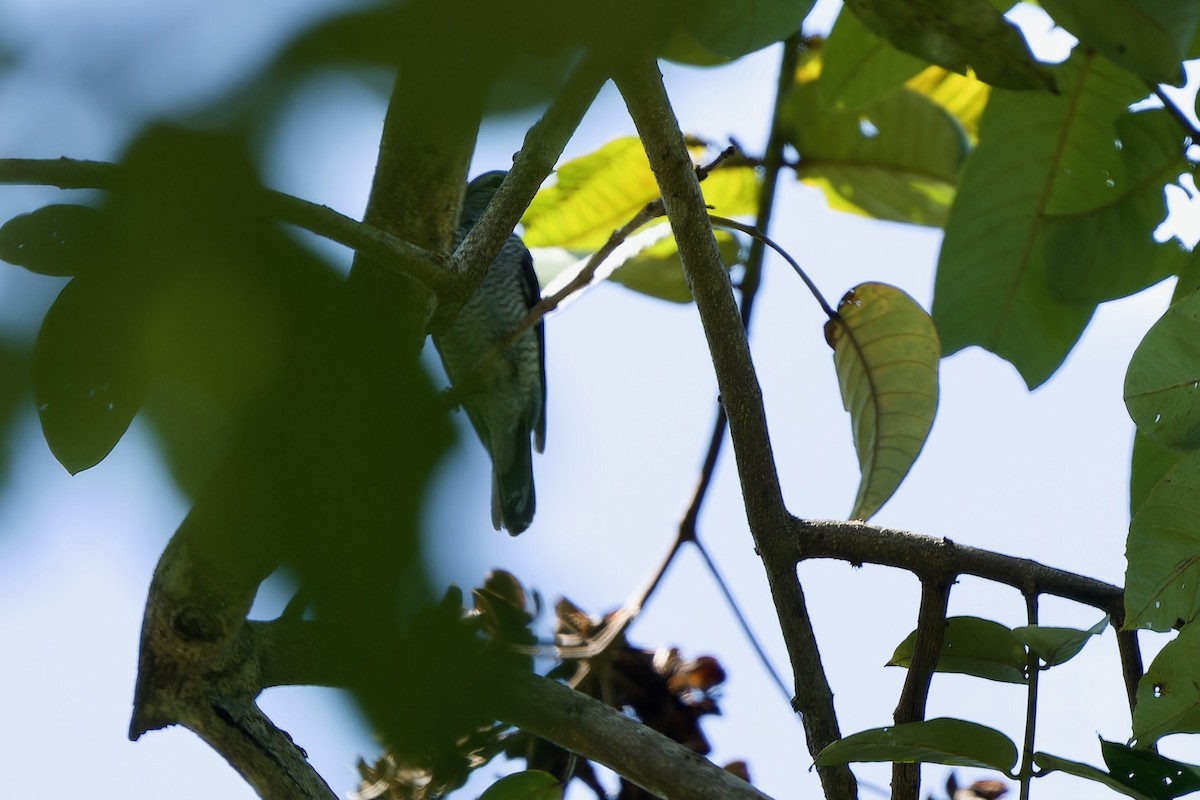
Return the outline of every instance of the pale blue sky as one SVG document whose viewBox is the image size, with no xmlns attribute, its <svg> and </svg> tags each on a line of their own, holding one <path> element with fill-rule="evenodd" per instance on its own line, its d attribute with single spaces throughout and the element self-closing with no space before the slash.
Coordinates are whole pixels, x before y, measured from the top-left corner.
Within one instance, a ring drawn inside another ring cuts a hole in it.
<svg viewBox="0 0 1200 800">
<path fill-rule="evenodd" d="M 126 742 L 141 607 L 157 553 L 186 509 L 154 467 L 149 442 L 136 422 L 131 433 L 99 467 L 70 479 L 32 429 L 20 444 L 14 479 L 0 500 L 0 770 L 13 797 L 80 788 L 99 798 L 251 798 L 253 792 L 196 737 L 178 728 Z M 547 453 L 535 460 L 540 509 L 532 530 L 515 540 L 490 530 L 487 459 L 469 435 L 445 467 L 429 513 L 430 557 L 443 579 L 474 586 L 491 566 L 507 567 L 552 600 L 561 593 L 595 613 L 615 608 L 658 562 L 691 493 L 714 413 L 715 388 L 694 308 L 655 301 L 603 284 L 547 322 L 549 401 Z M 1131 424 L 1120 401 L 1125 365 L 1138 340 L 1169 301 L 1168 285 L 1102 308 L 1061 372 L 1042 389 L 1029 394 L 1010 365 L 976 349 L 943 361 L 939 417 L 919 463 L 876 522 L 1044 561 L 1118 583 L 1122 582 Z M 170 112 L 214 91 L 298 25 L 296 4 L 126 0 L 101 7 L 77 0 L 0 0 L 0 46 L 15 46 L 23 59 L 0 79 L 0 156 L 112 158 L 143 114 Z M 857 485 L 857 467 L 818 308 L 783 263 L 770 259 L 751 337 L 789 507 L 806 518 L 846 515 Z M 720 716 L 705 722 L 717 762 L 746 757 L 757 784 L 780 800 L 817 796 L 801 728 L 751 655 L 696 557 L 683 556 L 630 635 L 636 643 L 718 655 L 729 673 Z M 914 623 L 916 580 L 883 569 L 822 562 L 801 569 L 846 733 L 888 723 L 904 672 L 881 666 Z M 353 81 L 315 80 L 296 101 L 266 162 L 270 184 L 355 216 L 361 214 L 375 154 L 384 100 Z M 895 283 L 928 308 L 939 233 L 828 213 L 818 195 L 785 179 L 772 235 L 802 263 L 831 301 L 864 279 Z M 1046 674 L 1038 747 L 1070 759 L 1100 763 L 1095 735 L 1122 740 L 1130 733 L 1111 631 L 1071 663 Z M 733 134 L 751 150 L 762 146 L 778 56 L 774 47 L 720 71 L 668 70 L 668 85 L 684 130 L 720 140 Z M 700 530 L 780 670 L 787 664 L 759 563 L 752 550 L 727 447 Z M 309 753 L 339 794 L 353 788 L 353 759 L 373 747 L 330 691 L 296 689 L 266 694 L 263 704 Z M 935 679 L 929 714 L 961 716 L 998 727 L 1019 741 L 1024 701 L 1021 689 L 945 674 Z M 54 297 L 50 280 L 3 268 L 0 272 L 0 327 L 25 325 Z M 952 611 L 1024 624 L 1020 594 L 964 579 L 953 594 Z M 569 148 L 568 158 L 633 131 L 617 95 L 608 87 Z M 477 171 L 506 166 L 529 120 L 491 123 L 476 158 Z M 60 192 L 0 187 L 0 218 L 63 199 Z M 1099 616 L 1092 610 L 1046 600 L 1043 623 L 1089 627 Z M 1045 780 L 1039 796 L 1108 797 L 1106 790 L 1058 777 Z M 1200 762 L 1195 737 L 1174 737 L 1163 744 L 1166 753 Z M 870 766 L 859 774 L 885 786 L 888 769 Z M 946 770 L 932 767 L 929 788 L 939 787 Z"/>
</svg>

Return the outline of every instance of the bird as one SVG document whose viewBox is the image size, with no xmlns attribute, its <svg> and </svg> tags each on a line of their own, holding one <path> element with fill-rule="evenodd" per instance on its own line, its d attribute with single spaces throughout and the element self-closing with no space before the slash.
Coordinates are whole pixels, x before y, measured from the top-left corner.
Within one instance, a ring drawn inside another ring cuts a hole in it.
<svg viewBox="0 0 1200 800">
<path fill-rule="evenodd" d="M 546 395 L 544 327 L 540 320 L 500 354 L 492 353 L 498 344 L 511 334 L 541 298 L 531 254 L 519 236 L 513 232 L 489 266 L 480 285 L 451 324 L 433 335 L 433 342 L 452 385 L 463 391 L 461 404 L 492 461 L 492 522 L 495 529 L 505 528 L 511 536 L 518 535 L 530 526 L 536 509 L 531 446 L 540 453 L 544 451 Z M 506 174 L 503 170 L 484 173 L 467 184 L 454 244 L 460 244 L 484 212 Z"/>
</svg>

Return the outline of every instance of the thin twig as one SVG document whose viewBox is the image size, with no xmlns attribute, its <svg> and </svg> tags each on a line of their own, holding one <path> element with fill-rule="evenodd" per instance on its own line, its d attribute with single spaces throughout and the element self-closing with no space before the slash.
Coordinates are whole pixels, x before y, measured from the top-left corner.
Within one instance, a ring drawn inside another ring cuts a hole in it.
<svg viewBox="0 0 1200 800">
<path fill-rule="evenodd" d="M 1039 680 L 1041 667 L 1039 658 L 1030 647 L 1027 657 L 1027 693 L 1026 726 L 1019 775 L 1019 800 L 1029 800 L 1031 786 L 1034 775 L 1034 760 Z M 1027 612 L 1027 624 L 1031 626 L 1039 625 L 1038 594 L 1030 593 L 1025 596 Z"/>
<path fill-rule="evenodd" d="M 782 257 L 793 269 L 802 280 L 819 304 L 826 315 L 831 319 L 836 319 L 838 315 L 829 304 L 811 279 L 795 260 L 780 246 L 760 230 L 754 227 L 722 216 L 709 214 L 709 218 L 713 223 L 745 233 L 762 242 Z"/>
<path fill-rule="evenodd" d="M 782 677 L 775 668 L 733 595 L 727 583 L 707 549 L 698 538 L 694 543 L 711 574 L 721 594 L 750 645 L 774 684 L 778 689 L 786 702 L 790 703 L 792 695 Z"/>
</svg>

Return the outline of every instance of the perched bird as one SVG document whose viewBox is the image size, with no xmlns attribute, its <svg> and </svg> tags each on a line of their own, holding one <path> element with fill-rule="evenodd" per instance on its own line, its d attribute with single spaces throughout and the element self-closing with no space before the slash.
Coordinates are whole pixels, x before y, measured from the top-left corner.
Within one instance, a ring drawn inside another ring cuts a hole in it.
<svg viewBox="0 0 1200 800">
<path fill-rule="evenodd" d="M 544 449 L 546 388 L 544 357 L 544 330 L 541 322 L 518 338 L 507 350 L 485 362 L 495 346 L 513 332 L 541 297 L 530 254 L 519 237 L 513 233 L 501 249 L 474 295 L 469 299 L 452 325 L 432 337 L 451 383 L 463 390 L 462 404 L 493 464 L 492 521 L 496 529 L 503 527 L 513 536 L 529 528 L 535 509 L 530 436 L 539 454 Z M 455 242 L 461 242 L 483 213 L 506 174 L 498 171 L 483 174 L 468 183 Z"/>
</svg>

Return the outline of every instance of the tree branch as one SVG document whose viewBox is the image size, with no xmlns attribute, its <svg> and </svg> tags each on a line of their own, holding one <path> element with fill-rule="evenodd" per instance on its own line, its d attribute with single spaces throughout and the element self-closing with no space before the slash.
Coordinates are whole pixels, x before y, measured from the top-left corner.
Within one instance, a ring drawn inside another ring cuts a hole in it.
<svg viewBox="0 0 1200 800">
<path fill-rule="evenodd" d="M 762 532 L 785 525 L 788 519 L 771 447 L 760 388 L 729 277 L 721 261 L 695 171 L 652 55 L 631 59 L 615 77 L 649 157 L 678 246 L 683 267 L 701 319 L 715 371 L 722 403 L 727 413 L 750 530 L 761 551 Z M 821 663 L 794 566 L 782 571 L 767 563 L 768 579 L 796 670 L 796 707 L 803 715 L 811 753 L 840 737 L 831 694 Z M 856 793 L 853 775 L 845 766 L 818 769 L 827 798 L 853 798 Z"/>
<path fill-rule="evenodd" d="M 858 522 L 808 521 L 793 518 L 782 528 L 766 532 L 767 552 L 792 564 L 812 558 L 828 558 L 847 561 L 855 565 L 869 563 L 905 569 L 923 580 L 944 580 L 947 576 L 972 575 L 1011 586 L 1026 594 L 1051 594 L 1106 611 L 1118 629 L 1123 621 L 1123 592 L 1121 588 L 1093 578 L 1046 566 L 1033 560 L 1006 555 L 956 543 L 948 539 L 883 528 Z"/>
<path fill-rule="evenodd" d="M 944 637 L 951 582 L 947 580 L 923 581 L 912 658 L 908 668 L 904 685 L 894 715 L 894 722 L 898 725 L 924 720 L 931 680 L 940 656 Z M 892 800 L 918 800 L 920 787 L 920 764 L 895 762 L 892 769 Z"/>
<path fill-rule="evenodd" d="M 263 202 L 271 214 L 284 222 L 307 230 L 357 251 L 370 255 L 379 264 L 415 280 L 439 294 L 448 290 L 452 284 L 447 271 L 448 260 L 378 228 L 356 221 L 329 208 L 273 190 L 264 190 Z M 63 189 L 110 189 L 120 172 L 120 165 L 113 163 L 60 158 L 56 159 L 0 159 L 0 184 L 52 186 Z"/>
</svg>

